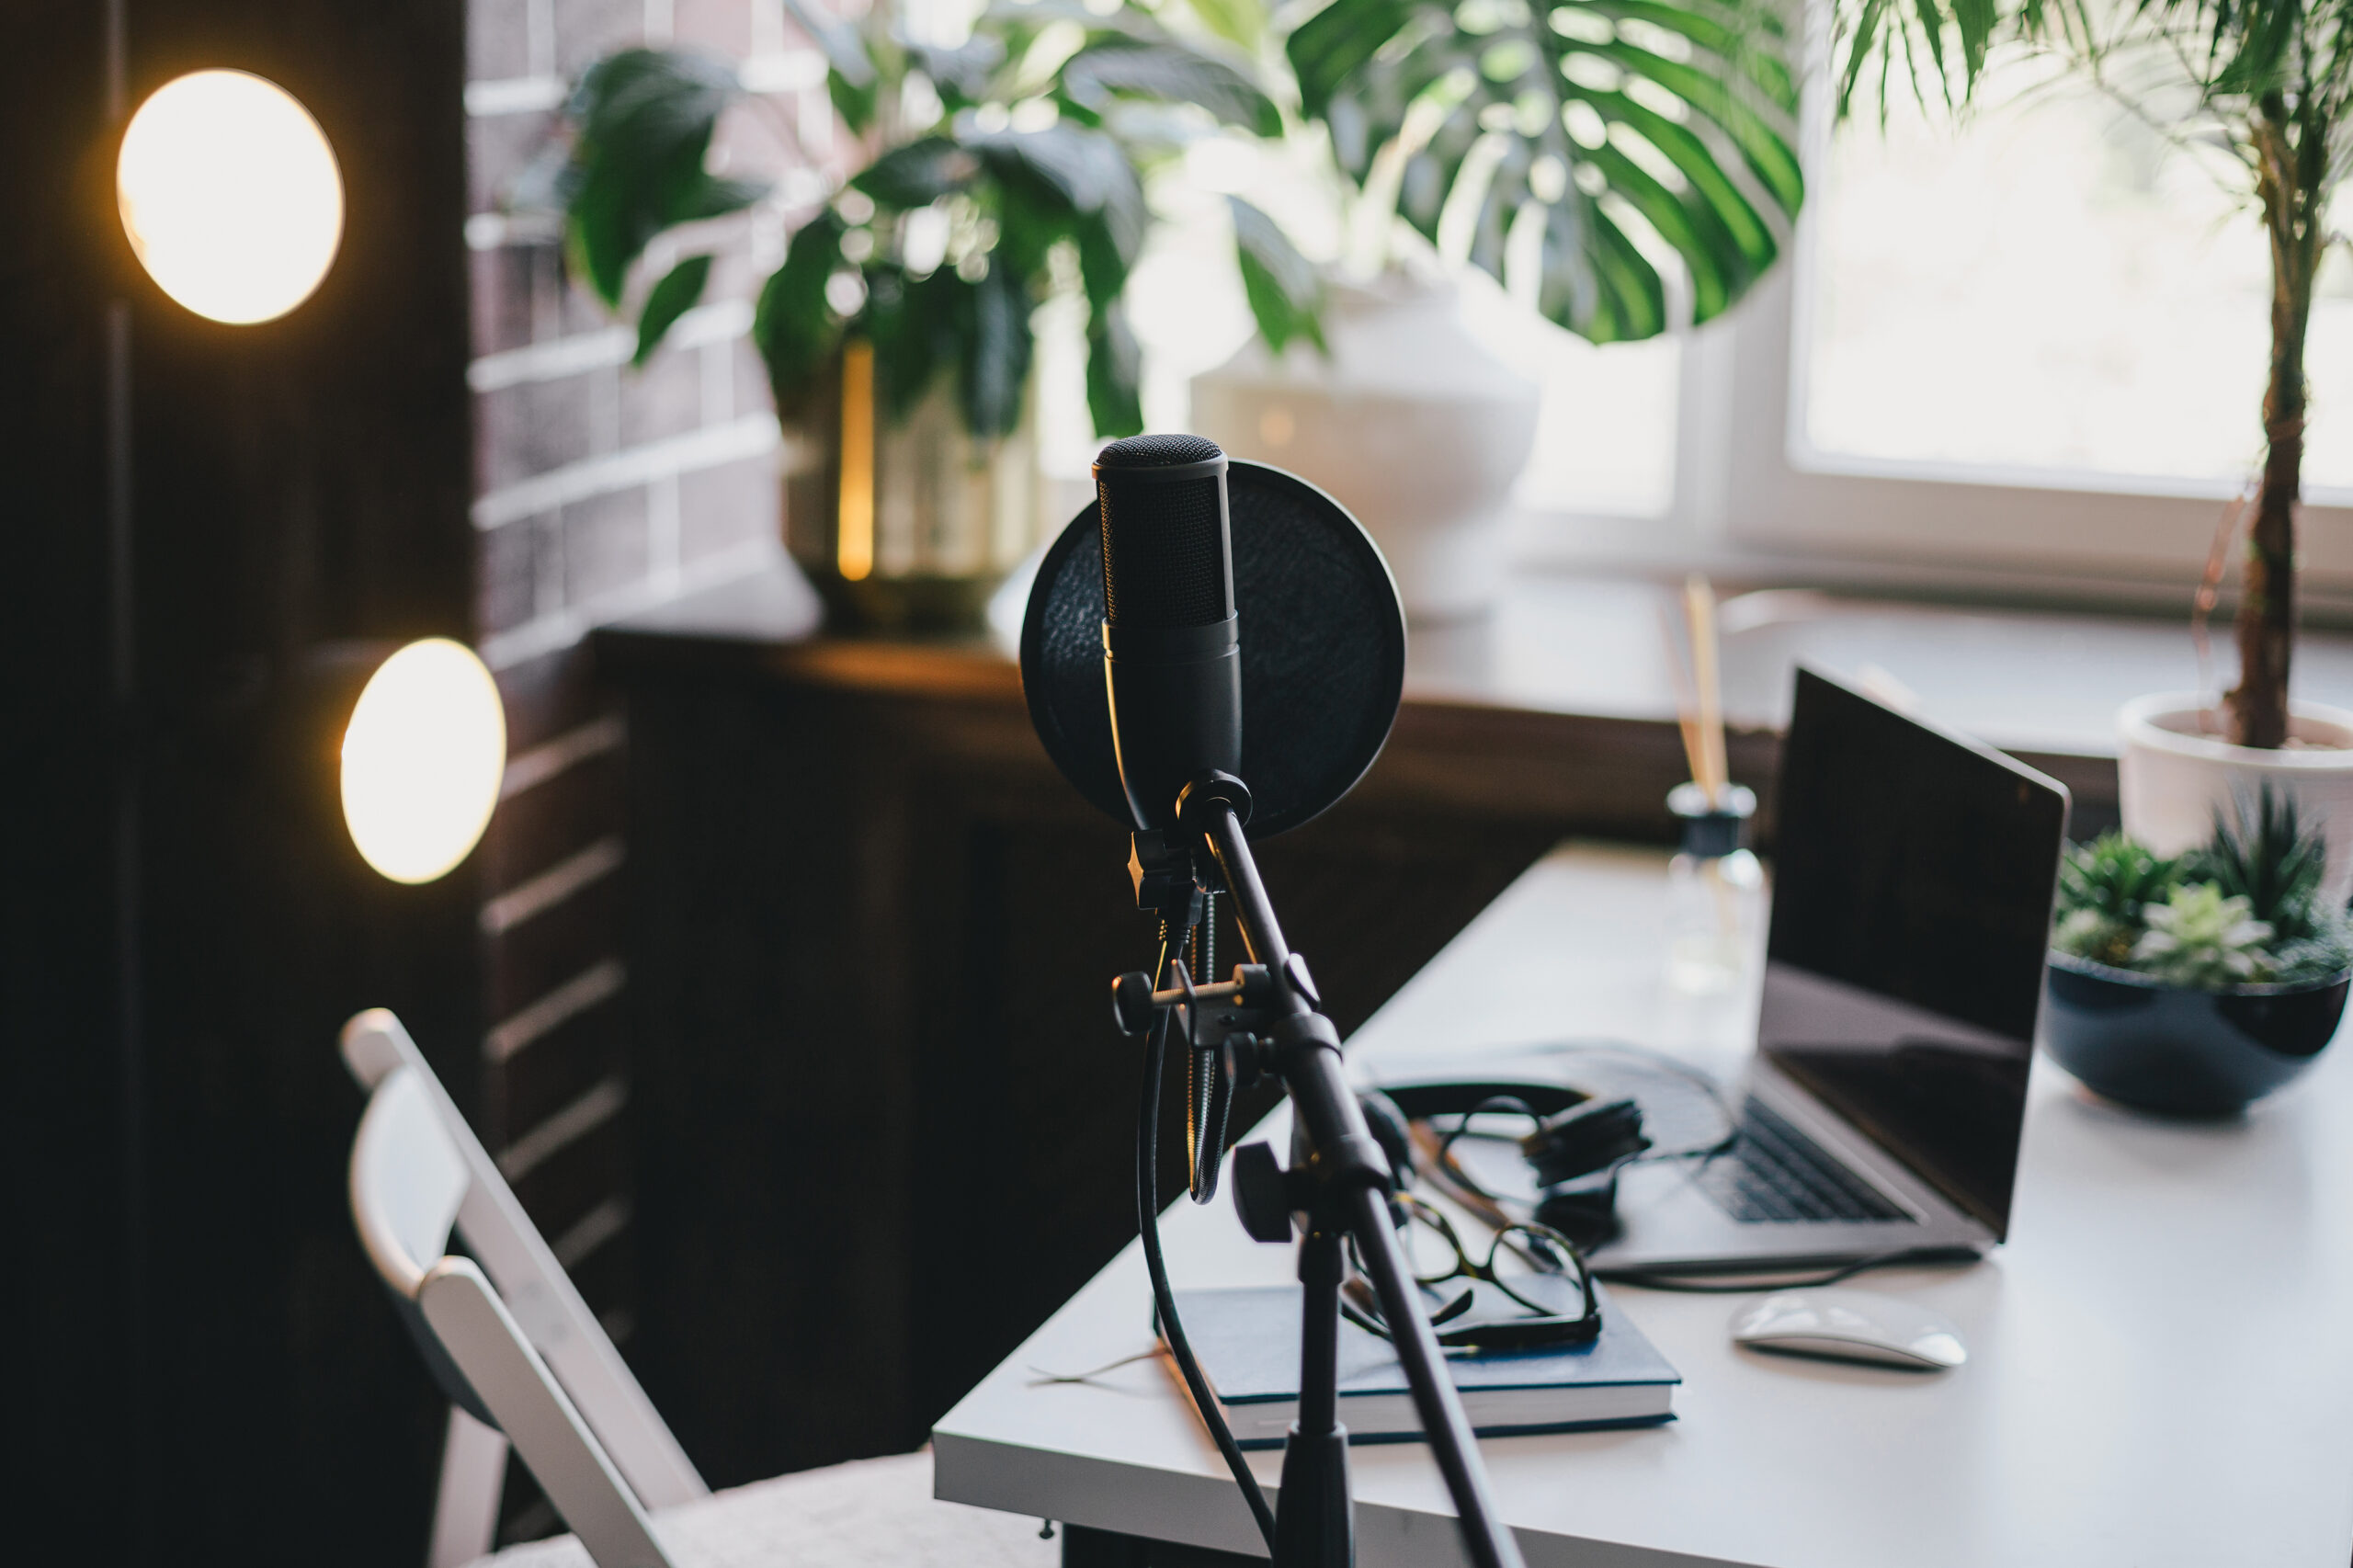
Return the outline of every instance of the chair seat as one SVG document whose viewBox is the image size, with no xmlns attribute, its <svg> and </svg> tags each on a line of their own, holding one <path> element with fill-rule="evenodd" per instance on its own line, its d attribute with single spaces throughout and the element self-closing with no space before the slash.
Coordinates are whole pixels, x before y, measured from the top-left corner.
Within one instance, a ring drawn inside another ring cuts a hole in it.
<svg viewBox="0 0 2353 1568">
<path fill-rule="evenodd" d="M 654 1531 L 679 1568 L 1056 1568 L 1061 1540 L 1040 1539 L 1038 1520 L 935 1499 L 928 1449 L 908 1455 L 849 1462 L 745 1485 L 652 1514 Z M 576 1539 L 568 1535 L 511 1547 L 479 1562 L 473 1568 L 595 1568 Z"/>
</svg>

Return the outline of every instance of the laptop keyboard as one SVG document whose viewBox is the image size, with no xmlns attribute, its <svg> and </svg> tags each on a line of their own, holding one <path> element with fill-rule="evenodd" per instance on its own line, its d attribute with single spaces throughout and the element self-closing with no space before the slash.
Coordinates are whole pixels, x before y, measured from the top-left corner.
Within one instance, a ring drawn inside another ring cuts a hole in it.
<svg viewBox="0 0 2353 1568">
<path fill-rule="evenodd" d="M 1911 1218 L 1825 1153 L 1785 1119 L 1752 1096 L 1744 1107 L 1738 1140 L 1731 1150 L 1704 1164 L 1696 1184 L 1734 1221 L 1742 1222 L 1850 1222 L 1904 1221 Z"/>
</svg>

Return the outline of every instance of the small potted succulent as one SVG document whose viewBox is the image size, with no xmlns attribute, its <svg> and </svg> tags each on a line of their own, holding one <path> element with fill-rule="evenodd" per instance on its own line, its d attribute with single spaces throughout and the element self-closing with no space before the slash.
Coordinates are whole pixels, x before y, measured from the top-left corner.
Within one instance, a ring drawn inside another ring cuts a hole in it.
<svg viewBox="0 0 2353 1568">
<path fill-rule="evenodd" d="M 2113 1100 L 2163 1113 L 2194 1116 L 2231 1115 L 2303 1072 L 2337 1031 L 2353 978 L 2353 930 L 2343 908 L 2323 892 L 2325 839 L 2301 823 L 2295 798 L 2267 790 L 2216 815 L 2209 842 L 2170 859 L 2117 831 L 2072 849 L 2063 869 L 2052 942 L 2045 1043 L 2052 1056 L 2093 1090 Z"/>
</svg>

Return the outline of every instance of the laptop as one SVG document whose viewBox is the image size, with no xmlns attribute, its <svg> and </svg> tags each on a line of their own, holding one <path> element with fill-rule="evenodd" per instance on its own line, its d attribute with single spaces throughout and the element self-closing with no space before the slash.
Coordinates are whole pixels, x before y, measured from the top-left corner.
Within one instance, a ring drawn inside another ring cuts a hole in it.
<svg viewBox="0 0 2353 1568">
<path fill-rule="evenodd" d="M 1619 1185 L 1620 1235 L 1593 1252 L 1598 1272 L 1769 1268 L 1835 1264 L 1901 1253 L 1979 1254 L 2006 1236 L 2068 800 L 2063 786 L 1986 746 L 1891 709 L 1812 669 L 1800 668 L 1779 777 L 1768 952 L 1756 1053 L 1729 1095 L 1740 1132 L 1728 1149 L 1701 1164 L 1668 1162 L 1629 1166 Z"/>
</svg>

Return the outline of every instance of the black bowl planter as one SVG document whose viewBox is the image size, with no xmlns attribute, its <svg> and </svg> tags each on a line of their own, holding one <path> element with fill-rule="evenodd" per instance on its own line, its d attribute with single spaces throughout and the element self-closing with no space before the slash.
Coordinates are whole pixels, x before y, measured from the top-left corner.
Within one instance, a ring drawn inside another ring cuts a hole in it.
<svg viewBox="0 0 2353 1568">
<path fill-rule="evenodd" d="M 2044 1044 L 2051 1056 L 2096 1093 L 2128 1106 L 2178 1117 L 2230 1116 L 2305 1072 L 2336 1034 L 2353 983 L 2353 971 L 2299 983 L 2248 985 L 2220 992 L 2168 985 L 2151 977 L 2053 951 L 2050 956 Z"/>
</svg>

